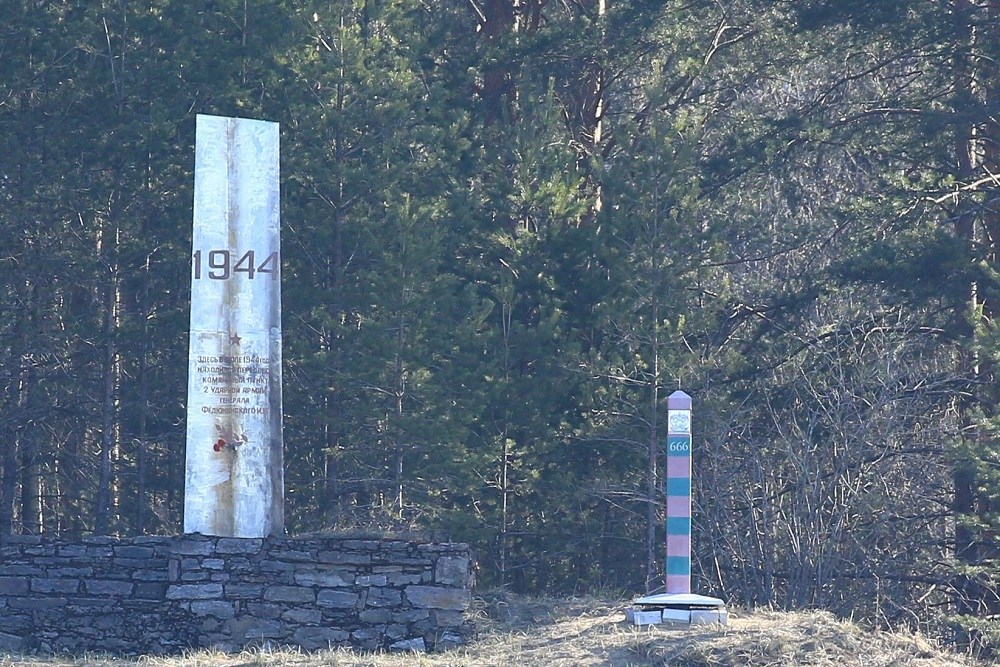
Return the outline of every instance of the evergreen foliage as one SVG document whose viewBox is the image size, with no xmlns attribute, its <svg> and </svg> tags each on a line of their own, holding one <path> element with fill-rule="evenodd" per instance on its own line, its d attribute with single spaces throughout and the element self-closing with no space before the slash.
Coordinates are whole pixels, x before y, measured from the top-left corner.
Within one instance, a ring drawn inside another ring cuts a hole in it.
<svg viewBox="0 0 1000 667">
<path fill-rule="evenodd" d="M 483 582 L 524 592 L 653 589 L 662 578 L 662 449 L 666 395 L 680 385 L 695 398 L 695 575 L 701 589 L 744 603 L 856 611 L 885 624 L 940 622 L 943 611 L 995 614 L 1000 486 L 997 470 L 1000 218 L 997 209 L 1000 6 L 993 0 L 936 2 L 574 1 L 275 0 L 194 4 L 157 0 L 145 3 L 4 2 L 0 10 L 0 533 L 172 533 L 180 524 L 194 114 L 256 116 L 281 122 L 287 522 L 291 531 L 419 529 L 476 545 Z"/>
</svg>

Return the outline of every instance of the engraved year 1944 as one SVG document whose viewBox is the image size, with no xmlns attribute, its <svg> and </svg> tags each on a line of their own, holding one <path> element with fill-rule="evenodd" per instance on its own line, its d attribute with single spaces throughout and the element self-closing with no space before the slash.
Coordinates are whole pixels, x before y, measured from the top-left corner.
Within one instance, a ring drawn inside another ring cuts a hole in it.
<svg viewBox="0 0 1000 667">
<path fill-rule="evenodd" d="M 271 253 L 258 263 L 256 259 L 256 252 L 250 249 L 234 260 L 238 253 L 225 249 L 217 249 L 209 250 L 203 255 L 203 250 L 199 249 L 194 251 L 192 259 L 193 265 L 193 279 L 198 280 L 203 279 L 203 274 L 213 280 L 227 280 L 240 274 L 244 274 L 249 279 L 254 279 L 257 274 L 266 274 L 273 278 L 278 272 L 279 263 L 277 251 Z"/>
</svg>

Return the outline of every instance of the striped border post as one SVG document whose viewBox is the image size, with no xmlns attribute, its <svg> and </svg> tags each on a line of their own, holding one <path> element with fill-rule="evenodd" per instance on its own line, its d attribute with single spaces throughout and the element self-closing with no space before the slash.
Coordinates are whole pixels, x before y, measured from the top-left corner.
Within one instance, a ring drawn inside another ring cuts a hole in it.
<svg viewBox="0 0 1000 667">
<path fill-rule="evenodd" d="M 666 496 L 667 511 L 666 528 L 666 593 L 671 594 L 686 594 L 691 592 L 691 494 L 692 458 L 691 418 L 692 400 L 688 394 L 678 390 L 669 396 L 667 401 L 668 409 Z"/>
</svg>

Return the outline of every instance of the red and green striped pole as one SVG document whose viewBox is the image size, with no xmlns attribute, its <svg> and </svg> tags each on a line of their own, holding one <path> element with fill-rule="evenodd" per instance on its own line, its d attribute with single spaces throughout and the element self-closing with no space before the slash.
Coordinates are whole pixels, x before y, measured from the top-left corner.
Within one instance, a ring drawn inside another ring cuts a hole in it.
<svg viewBox="0 0 1000 667">
<path fill-rule="evenodd" d="M 666 490 L 666 593 L 671 594 L 686 594 L 691 592 L 691 473 L 692 469 L 691 456 L 691 420 L 692 398 L 684 392 L 679 390 L 669 396 L 667 401 L 668 415 Z"/>
</svg>

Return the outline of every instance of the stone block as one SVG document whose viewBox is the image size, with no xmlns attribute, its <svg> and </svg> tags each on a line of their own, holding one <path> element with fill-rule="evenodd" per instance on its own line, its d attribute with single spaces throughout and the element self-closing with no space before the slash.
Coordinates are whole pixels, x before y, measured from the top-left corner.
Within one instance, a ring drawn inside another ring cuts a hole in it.
<svg viewBox="0 0 1000 667">
<path fill-rule="evenodd" d="M 73 579 L 32 578 L 30 582 L 31 591 L 38 593 L 75 593 L 79 590 L 80 584 L 79 580 Z"/>
<path fill-rule="evenodd" d="M 0 576 L 0 595 L 26 595 L 29 591 L 29 580 L 25 577 Z"/>
<path fill-rule="evenodd" d="M 359 598 L 359 594 L 349 591 L 330 589 L 322 590 L 318 593 L 316 602 L 319 606 L 331 608 L 337 608 L 341 609 L 354 607 L 358 604 Z"/>
<path fill-rule="evenodd" d="M 320 624 L 322 620 L 322 615 L 320 611 L 315 609 L 294 608 L 284 612 L 281 616 L 282 619 L 288 622 L 297 624 L 316 625 Z"/>
<path fill-rule="evenodd" d="M 122 581 L 94 580 L 84 580 L 84 587 L 87 593 L 94 595 L 104 595 L 120 597 L 131 596 L 134 590 L 134 584 Z"/>
<path fill-rule="evenodd" d="M 317 558 L 316 555 L 307 551 L 286 549 L 280 550 L 272 550 L 269 555 L 272 559 L 288 562 L 315 562 Z"/>
<path fill-rule="evenodd" d="M 382 644 L 384 640 L 384 636 L 383 637 L 375 638 L 360 640 L 352 639 L 350 645 L 354 648 L 367 652 L 373 652 L 378 651 L 382 648 Z"/>
<path fill-rule="evenodd" d="M 294 582 L 300 586 L 311 586 L 329 588 L 343 587 L 354 583 L 354 575 L 344 572 L 335 572 L 329 571 L 325 572 L 307 571 L 294 573 Z"/>
<path fill-rule="evenodd" d="M 211 634 L 218 633 L 222 628 L 222 621 L 218 618 L 210 616 L 202 616 L 202 621 L 199 627 L 199 632 L 203 634 Z"/>
<path fill-rule="evenodd" d="M 219 538 L 216 548 L 216 553 L 223 554 L 256 554 L 261 551 L 263 544 L 262 539 L 252 538 Z"/>
<path fill-rule="evenodd" d="M 450 557 L 452 556 L 443 556 L 439 558 L 435 567 L 435 582 L 444 586 L 465 587 L 468 585 L 470 576 L 470 562 L 468 558 Z"/>
<path fill-rule="evenodd" d="M 143 600 L 131 598 L 132 599 L 122 599 L 113 601 L 113 604 L 129 610 L 132 614 L 131 618 L 136 618 L 141 614 L 150 618 L 159 617 L 163 612 L 163 600 Z"/>
<path fill-rule="evenodd" d="M 224 585 L 225 597 L 232 599 L 253 599 L 260 598 L 263 594 L 264 584 L 238 583 L 227 583 Z"/>
<path fill-rule="evenodd" d="M 229 619 L 235 617 L 236 611 L 233 603 L 219 600 L 205 600 L 201 601 L 196 601 L 191 603 L 191 612 L 198 616 L 209 616 L 221 619 Z"/>
<path fill-rule="evenodd" d="M 205 538 L 203 539 L 186 539 L 176 542 L 172 547 L 171 552 L 178 555 L 199 556 L 207 556 L 215 554 L 215 545 L 212 540 Z"/>
<path fill-rule="evenodd" d="M 191 557 L 181 558 L 180 567 L 182 572 L 195 570 L 196 571 L 202 569 L 201 559 Z"/>
<path fill-rule="evenodd" d="M 369 628 L 361 628 L 350 633 L 351 638 L 357 641 L 362 642 L 377 640 L 382 637 L 383 633 L 380 629 L 368 627 Z"/>
<path fill-rule="evenodd" d="M 135 570 L 166 569 L 168 565 L 168 558 L 159 557 L 144 559 L 122 558 L 117 557 L 112 560 L 113 564 L 116 568 L 121 568 Z"/>
<path fill-rule="evenodd" d="M 8 577 L 29 576 L 35 576 L 44 575 L 45 571 L 40 567 L 32 565 L 20 563 L 8 563 L 0 562 L 0 580 Z M 1 595 L 3 590 L 0 590 Z"/>
<path fill-rule="evenodd" d="M 170 580 L 168 573 L 165 567 L 163 570 L 143 571 L 136 571 L 132 573 L 131 578 L 137 581 L 166 582 Z"/>
<path fill-rule="evenodd" d="M 407 626 L 400 624 L 389 624 L 385 630 L 385 636 L 390 640 L 398 640 L 407 636 Z"/>
<path fill-rule="evenodd" d="M 124 601 L 107 597 L 89 597 L 73 596 L 66 608 L 67 612 L 73 614 L 96 613 L 106 613 L 115 610 L 119 603 Z"/>
<path fill-rule="evenodd" d="M 351 637 L 347 632 L 336 628 L 318 627 L 302 627 L 296 629 L 292 635 L 291 640 L 296 644 L 307 650 L 315 650 L 333 647 L 348 641 Z"/>
<path fill-rule="evenodd" d="M 223 559 L 215 558 L 204 558 L 201 563 L 201 567 L 212 570 L 221 570 L 225 568 L 225 562 Z"/>
<path fill-rule="evenodd" d="M 430 609 L 409 609 L 404 611 L 397 611 L 393 613 L 392 620 L 396 622 L 407 623 L 428 619 L 430 615 Z"/>
<path fill-rule="evenodd" d="M 55 556 L 55 548 L 48 546 L 36 546 L 34 547 L 26 548 L 23 552 L 25 555 L 38 557 Z"/>
<path fill-rule="evenodd" d="M 255 568 L 249 559 L 243 556 L 233 556 L 227 557 L 225 569 L 230 572 L 235 573 L 251 573 L 255 571 Z"/>
<path fill-rule="evenodd" d="M 367 565 L 371 563 L 371 554 L 366 554 L 348 553 L 341 551 L 320 551 L 317 556 L 317 560 L 322 563 L 335 564 L 360 565 Z"/>
<path fill-rule="evenodd" d="M 284 610 L 282 606 L 275 604 L 252 602 L 246 604 L 247 613 L 251 616 L 268 619 L 275 619 L 279 618 Z"/>
<path fill-rule="evenodd" d="M 121 545 L 115 545 L 113 549 L 114 556 L 119 558 L 144 560 L 152 558 L 155 552 L 154 548 L 147 546 Z"/>
<path fill-rule="evenodd" d="M 27 561 L 36 565 L 47 566 L 60 566 L 82 564 L 87 564 L 99 559 L 90 557 L 78 559 L 70 559 L 54 556 L 41 556 L 32 558 Z"/>
<path fill-rule="evenodd" d="M 135 597 L 142 600 L 160 600 L 165 598 L 167 587 L 166 583 L 154 583 L 144 582 L 135 585 L 134 594 Z"/>
<path fill-rule="evenodd" d="M 46 574 L 52 578 L 80 578 L 93 576 L 94 572 L 93 567 L 60 567 L 56 568 L 49 568 Z"/>
<path fill-rule="evenodd" d="M 27 640 L 23 637 L 11 634 L 0 632 L 0 651 L 16 653 L 24 651 L 27 647 Z"/>
<path fill-rule="evenodd" d="M 379 587 L 386 586 L 388 582 L 386 574 L 372 574 L 368 575 L 360 575 L 355 578 L 355 583 L 360 586 L 374 586 Z"/>
<path fill-rule="evenodd" d="M 391 651 L 406 652 L 416 652 L 421 653 L 426 652 L 426 645 L 424 639 L 421 637 L 404 640 L 392 643 L 389 647 Z"/>
<path fill-rule="evenodd" d="M 420 574 L 413 573 L 393 572 L 386 575 L 388 584 L 394 586 L 400 587 L 412 584 L 420 584 L 423 580 Z"/>
<path fill-rule="evenodd" d="M 340 542 L 344 549 L 349 550 L 363 552 L 372 552 L 377 550 L 380 546 L 380 542 L 375 540 L 344 540 Z"/>
<path fill-rule="evenodd" d="M 392 618 L 392 613 L 389 609 L 381 608 L 376 609 L 366 609 L 359 614 L 360 621 L 367 624 L 384 624 L 389 622 Z"/>
<path fill-rule="evenodd" d="M 203 584 L 177 584 L 169 586 L 166 592 L 166 598 L 169 600 L 194 600 L 220 598 L 223 596 L 223 585 L 219 583 L 205 583 Z"/>
<path fill-rule="evenodd" d="M 91 560 L 97 559 L 102 560 L 106 560 L 113 557 L 113 547 L 109 545 L 91 545 L 86 548 L 86 552 L 84 558 Z"/>
<path fill-rule="evenodd" d="M 31 630 L 33 626 L 31 615 L 23 615 L 6 613 L 0 615 L 0 631 L 18 633 L 25 630 Z"/>
<path fill-rule="evenodd" d="M 290 586 L 276 585 L 267 587 L 264 592 L 264 599 L 269 601 L 299 603 L 311 603 L 316 601 L 316 595 L 311 589 L 299 586 Z"/>
<path fill-rule="evenodd" d="M 471 602 L 471 592 L 466 589 L 460 589 L 431 586 L 413 585 L 405 587 L 406 598 L 414 607 L 463 611 L 468 608 Z"/>
<path fill-rule="evenodd" d="M 264 620 L 258 619 L 247 628 L 243 634 L 243 638 L 248 640 L 261 639 L 276 639 L 281 637 L 283 628 L 280 622 L 272 620 Z"/>
<path fill-rule="evenodd" d="M 106 631 L 121 627 L 123 620 L 121 615 L 117 614 L 105 614 L 95 617 L 89 624 L 89 626 L 96 630 L 102 631 Z"/>
<path fill-rule="evenodd" d="M 79 558 L 87 556 L 87 549 L 85 545 L 81 544 L 72 544 L 70 545 L 63 545 L 58 547 L 57 550 L 58 555 L 62 557 L 73 558 Z"/>
<path fill-rule="evenodd" d="M 291 579 L 292 573 L 300 570 L 301 566 L 296 563 L 292 563 L 277 561 L 265 561 L 260 563 L 259 570 L 262 573 L 273 573 L 286 576 L 286 579 Z"/>
<path fill-rule="evenodd" d="M 27 598 L 11 598 L 8 605 L 13 609 L 18 609 L 36 611 L 41 611 L 54 608 L 66 607 L 69 601 L 65 598 L 26 597 Z"/>
<path fill-rule="evenodd" d="M 441 628 L 461 626 L 464 622 L 464 615 L 462 611 L 437 609 L 431 611 L 430 617 L 434 626 Z"/>
<path fill-rule="evenodd" d="M 371 588 L 368 592 L 366 606 L 371 607 L 387 607 L 399 605 L 402 601 L 402 592 L 396 589 L 384 588 Z"/>
<path fill-rule="evenodd" d="M 90 638 L 102 636 L 103 630 L 94 627 L 95 621 L 93 617 L 82 616 L 77 619 L 75 619 L 78 624 L 73 634 Z"/>
<path fill-rule="evenodd" d="M 421 544 L 417 546 L 418 553 L 423 554 L 446 555 L 461 555 L 468 552 L 466 549 L 460 548 L 460 545 L 449 543 L 430 543 L 426 544 Z"/>
</svg>

